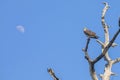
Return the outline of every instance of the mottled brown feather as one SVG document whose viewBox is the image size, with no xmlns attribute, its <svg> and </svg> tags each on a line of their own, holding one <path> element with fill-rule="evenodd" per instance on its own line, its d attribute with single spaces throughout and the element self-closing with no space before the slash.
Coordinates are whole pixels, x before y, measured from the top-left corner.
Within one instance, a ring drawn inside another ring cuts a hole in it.
<svg viewBox="0 0 120 80">
<path fill-rule="evenodd" d="M 87 27 L 84 31 L 85 34 L 89 37 L 97 39 L 98 37 L 95 32 L 93 32 L 90 30 L 87 29 Z"/>
</svg>

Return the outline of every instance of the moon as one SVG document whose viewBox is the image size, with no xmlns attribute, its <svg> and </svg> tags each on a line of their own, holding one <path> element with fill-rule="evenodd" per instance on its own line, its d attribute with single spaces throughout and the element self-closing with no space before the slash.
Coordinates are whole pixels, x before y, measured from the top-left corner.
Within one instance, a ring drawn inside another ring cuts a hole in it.
<svg viewBox="0 0 120 80">
<path fill-rule="evenodd" d="M 20 32 L 23 33 L 25 32 L 25 30 L 24 26 L 20 25 L 19 25 L 17 27 L 16 25 L 16 29 Z"/>
</svg>

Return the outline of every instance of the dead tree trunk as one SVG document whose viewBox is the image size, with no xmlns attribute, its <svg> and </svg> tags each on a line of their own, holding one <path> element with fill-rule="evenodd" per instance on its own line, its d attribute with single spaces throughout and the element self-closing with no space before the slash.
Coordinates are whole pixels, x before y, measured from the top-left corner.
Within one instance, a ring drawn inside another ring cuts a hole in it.
<svg viewBox="0 0 120 80">
<path fill-rule="evenodd" d="M 89 43 L 91 39 L 92 39 L 94 35 L 91 34 L 92 32 L 89 34 L 90 33 L 86 34 L 88 37 L 87 41 L 86 46 L 83 50 L 85 54 L 85 57 L 89 64 L 89 68 L 92 79 L 93 80 L 98 80 L 98 74 L 97 76 L 96 72 L 94 68 L 94 65 L 103 58 L 104 58 L 107 63 L 106 64 L 104 69 L 104 73 L 102 74 L 100 74 L 101 79 L 104 80 L 110 80 L 110 76 L 114 75 L 116 74 L 111 71 L 113 64 L 120 62 L 120 58 L 116 58 L 115 60 L 112 60 L 109 55 L 108 51 L 110 47 L 114 47 L 118 44 L 114 43 L 114 42 L 120 32 L 120 21 L 119 19 L 119 24 L 118 31 L 116 31 L 116 32 L 111 40 L 109 38 L 109 27 L 105 21 L 105 16 L 106 12 L 109 8 L 108 2 L 107 4 L 105 1 L 104 5 L 105 3 L 105 6 L 102 11 L 101 22 L 103 27 L 104 33 L 105 41 L 103 42 L 97 39 L 96 41 L 100 44 L 102 49 L 101 49 L 102 51 L 100 55 L 93 60 L 92 60 L 88 54 L 88 51 L 87 51 L 89 47 Z"/>
<path fill-rule="evenodd" d="M 111 40 L 109 38 L 109 27 L 106 22 L 105 19 L 105 15 L 107 11 L 109 8 L 109 7 L 108 3 L 105 2 L 104 4 L 105 6 L 102 11 L 101 22 L 103 27 L 104 33 L 105 41 L 103 42 L 99 40 L 97 35 L 95 35 L 97 34 L 89 30 L 86 29 L 88 28 L 84 29 L 84 33 L 86 34 L 88 38 L 87 39 L 86 45 L 84 49 L 82 49 L 85 55 L 85 58 L 88 62 L 89 63 L 89 67 L 90 73 L 92 80 L 99 80 L 98 77 L 97 73 L 96 75 L 96 69 L 95 71 L 94 65 L 103 58 L 105 58 L 103 59 L 107 62 L 104 69 L 104 73 L 102 74 L 100 74 L 101 79 L 104 80 L 110 80 L 110 76 L 115 75 L 115 73 L 113 73 L 111 69 L 112 69 L 112 66 L 116 63 L 120 62 L 120 58 L 116 58 L 115 60 L 112 60 L 109 55 L 108 51 L 110 47 L 114 47 L 118 45 L 115 43 L 114 42 L 120 32 L 120 17 L 119 19 L 119 23 L 118 27 L 119 25 L 118 29 Z M 94 59 L 91 59 L 88 53 L 89 44 L 91 40 L 92 39 L 96 39 L 96 41 L 100 44 L 101 48 L 102 51 L 100 55 Z M 48 72 L 54 80 L 60 80 L 58 77 L 57 78 L 53 70 L 51 68 L 47 70 Z"/>
</svg>

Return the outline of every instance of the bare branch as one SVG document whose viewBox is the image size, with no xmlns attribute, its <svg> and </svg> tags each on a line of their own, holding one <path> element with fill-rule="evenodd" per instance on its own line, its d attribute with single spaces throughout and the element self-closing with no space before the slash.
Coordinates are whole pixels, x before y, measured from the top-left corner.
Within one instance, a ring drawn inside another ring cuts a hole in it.
<svg viewBox="0 0 120 80">
<path fill-rule="evenodd" d="M 105 15 L 107 11 L 109 8 L 109 7 L 108 3 L 104 2 L 105 6 L 103 9 L 101 18 L 101 22 L 104 30 L 105 39 L 104 46 L 105 48 L 106 46 L 109 42 L 109 33 L 108 29 L 109 27 L 106 22 L 105 19 Z M 106 54 L 104 57 L 106 61 L 112 60 L 111 59 L 109 56 L 109 55 L 107 51 Z"/>
<path fill-rule="evenodd" d="M 116 58 L 118 59 L 113 60 L 113 64 L 120 62 L 120 58 Z"/>
<path fill-rule="evenodd" d="M 101 18 L 101 22 L 105 33 L 105 43 L 106 45 L 109 41 L 109 35 L 108 26 L 105 20 L 105 15 L 109 7 L 108 3 L 104 2 L 105 6 L 103 9 Z"/>
<path fill-rule="evenodd" d="M 52 76 L 54 80 L 59 80 L 59 78 L 57 78 L 54 72 L 50 67 L 48 70 L 47 68 L 48 73 Z"/>
<path fill-rule="evenodd" d="M 87 52 L 89 43 L 90 41 L 90 37 L 88 37 L 85 49 L 86 53 Z"/>
<path fill-rule="evenodd" d="M 93 62 L 92 62 L 90 63 L 89 64 L 89 68 L 92 79 L 93 80 L 98 80 L 98 78 L 96 74 Z"/>
<path fill-rule="evenodd" d="M 89 61 L 87 62 L 91 62 L 91 60 L 88 54 L 87 49 L 88 51 L 88 46 L 90 41 L 90 37 L 88 37 L 85 49 L 83 49 L 83 50 L 85 54 L 85 58 Z"/>
<path fill-rule="evenodd" d="M 120 32 L 120 29 L 118 29 L 118 30 L 115 35 L 114 35 L 112 39 L 109 43 L 104 49 L 102 53 L 93 61 L 94 63 L 98 62 L 101 58 L 103 58 L 106 53 L 109 49 L 117 37 Z"/>
<path fill-rule="evenodd" d="M 88 37 L 85 49 L 83 49 L 84 53 L 85 53 L 85 57 L 87 60 L 89 64 L 89 68 L 91 76 L 93 80 L 98 80 L 94 67 L 93 61 L 91 60 L 88 54 L 88 52 L 87 52 L 90 41 L 90 37 Z"/>
<path fill-rule="evenodd" d="M 110 80 L 110 76 L 115 74 L 110 70 L 112 69 L 113 61 L 111 61 L 105 65 L 104 74 L 103 73 L 101 77 L 102 79 L 103 80 Z"/>
<path fill-rule="evenodd" d="M 90 41 L 90 37 L 88 37 L 87 42 L 85 48 L 84 50 L 83 48 L 84 54 L 85 52 L 85 57 L 87 60 L 89 64 L 89 68 L 91 76 L 93 80 L 98 80 L 94 67 L 93 61 L 91 60 L 88 54 L 88 52 L 87 52 Z"/>
<path fill-rule="evenodd" d="M 103 47 L 104 47 L 104 43 L 101 41 L 97 39 L 96 41 Z"/>
<path fill-rule="evenodd" d="M 112 77 L 113 76 L 118 75 L 115 73 L 111 72 Z"/>
<path fill-rule="evenodd" d="M 114 43 L 112 45 L 113 49 L 115 46 L 118 46 L 118 44 Z"/>
<path fill-rule="evenodd" d="M 106 12 L 107 11 L 109 7 L 108 3 L 104 2 L 103 4 L 105 4 L 105 6 L 102 12 L 102 17 L 101 18 L 102 22 L 101 20 L 103 27 L 103 28 L 107 26 L 106 22 L 105 24 L 105 19 L 104 19 Z"/>
</svg>

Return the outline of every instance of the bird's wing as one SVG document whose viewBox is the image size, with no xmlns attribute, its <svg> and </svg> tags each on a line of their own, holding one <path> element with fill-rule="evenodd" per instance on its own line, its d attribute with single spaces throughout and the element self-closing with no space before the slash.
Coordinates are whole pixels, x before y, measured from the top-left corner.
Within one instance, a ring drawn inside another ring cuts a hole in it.
<svg viewBox="0 0 120 80">
<path fill-rule="evenodd" d="M 97 33 L 90 31 L 92 30 L 87 30 L 86 33 L 87 34 L 90 36 L 95 36 L 96 34 Z"/>
</svg>

